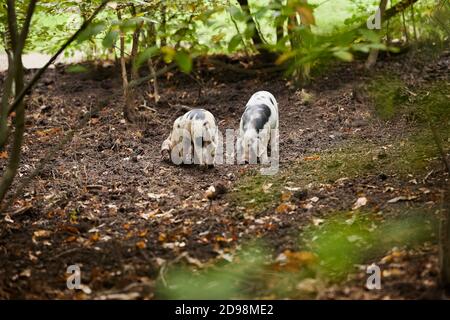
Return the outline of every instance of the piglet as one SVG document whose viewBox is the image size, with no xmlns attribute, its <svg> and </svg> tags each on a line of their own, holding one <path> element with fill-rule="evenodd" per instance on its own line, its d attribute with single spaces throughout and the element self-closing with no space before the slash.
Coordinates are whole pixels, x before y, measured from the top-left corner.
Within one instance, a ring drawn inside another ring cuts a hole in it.
<svg viewBox="0 0 450 320">
<path fill-rule="evenodd" d="M 269 91 L 258 91 L 252 95 L 247 104 L 244 112 L 241 118 L 240 125 L 239 136 L 237 140 L 237 153 L 239 162 L 257 163 L 258 158 L 262 164 L 268 163 L 268 146 L 274 134 L 277 134 L 279 126 L 278 109 L 278 105 L 274 96 Z"/>
<path fill-rule="evenodd" d="M 189 111 L 182 116 L 178 117 L 174 122 L 172 130 L 167 139 L 162 143 L 161 152 L 163 159 L 167 160 L 171 159 L 174 164 L 191 164 L 193 159 L 194 164 L 207 165 L 213 165 L 217 146 L 217 127 L 215 119 L 212 113 L 204 109 L 194 109 Z"/>
</svg>

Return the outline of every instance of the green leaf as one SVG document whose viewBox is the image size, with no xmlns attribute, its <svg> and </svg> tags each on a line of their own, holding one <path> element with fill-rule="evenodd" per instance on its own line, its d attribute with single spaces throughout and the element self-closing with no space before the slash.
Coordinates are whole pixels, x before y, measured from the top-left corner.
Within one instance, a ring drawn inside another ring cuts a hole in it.
<svg viewBox="0 0 450 320">
<path fill-rule="evenodd" d="M 381 39 L 380 35 L 377 33 L 371 30 L 362 29 L 358 31 L 360 32 L 360 33 L 365 40 L 375 43 L 379 43 Z"/>
<path fill-rule="evenodd" d="M 229 10 L 229 14 L 233 17 L 232 18 L 238 21 L 246 21 L 248 18 L 244 12 L 242 11 L 240 7 L 234 6 L 230 6 Z"/>
<path fill-rule="evenodd" d="M 89 71 L 89 69 L 85 66 L 81 65 L 77 64 L 79 65 L 71 65 L 69 66 L 64 70 L 68 73 L 85 73 Z"/>
<path fill-rule="evenodd" d="M 90 39 L 103 31 L 106 27 L 107 26 L 103 23 L 91 23 L 78 37 L 77 42 L 80 43 Z"/>
<path fill-rule="evenodd" d="M 166 63 L 171 63 L 173 60 L 176 54 L 176 53 L 175 49 L 169 46 L 165 46 L 160 49 L 162 54 L 163 54 L 163 58 Z"/>
<path fill-rule="evenodd" d="M 230 53 L 235 51 L 235 50 L 240 43 L 241 45 L 242 40 L 242 36 L 240 34 L 236 34 L 238 35 L 233 36 L 228 45 L 228 50 Z"/>
<path fill-rule="evenodd" d="M 112 30 L 107 33 L 102 42 L 102 45 L 106 48 L 112 48 L 115 44 L 119 36 L 119 32 L 116 30 Z"/>
<path fill-rule="evenodd" d="M 159 48 L 157 46 L 153 46 L 148 48 L 147 48 L 143 51 L 137 56 L 135 64 L 135 68 L 139 68 L 143 63 L 147 61 L 154 56 L 159 52 Z"/>
<path fill-rule="evenodd" d="M 349 62 L 353 60 L 353 56 L 350 52 L 346 51 L 339 50 L 341 51 L 337 51 L 333 52 L 333 55 L 342 60 Z"/>
<path fill-rule="evenodd" d="M 106 26 L 107 25 L 102 22 L 97 22 L 99 23 L 91 23 L 78 37 L 77 42 L 80 43 L 84 41 L 88 40 L 95 36 L 104 30 L 105 30 Z"/>
<path fill-rule="evenodd" d="M 185 73 L 189 73 L 192 69 L 192 60 L 191 58 L 187 53 L 183 51 L 178 51 L 175 56 L 175 60 L 181 71 Z"/>
</svg>

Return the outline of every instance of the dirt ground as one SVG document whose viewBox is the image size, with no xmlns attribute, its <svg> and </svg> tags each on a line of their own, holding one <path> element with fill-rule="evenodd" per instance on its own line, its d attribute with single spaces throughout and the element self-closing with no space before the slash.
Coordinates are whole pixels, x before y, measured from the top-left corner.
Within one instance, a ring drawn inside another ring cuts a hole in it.
<svg viewBox="0 0 450 320">
<path fill-rule="evenodd" d="M 360 61 L 332 66 L 304 89 L 314 96 L 311 103 L 280 74 L 241 73 L 201 62 L 193 74 L 170 73 L 160 80 L 162 102 L 156 107 L 147 95 L 148 85 L 140 86 L 136 98 L 138 103 L 155 109 L 152 120 L 137 124 L 128 124 L 123 119 L 120 75 L 117 68 L 88 65 L 92 71 L 85 73 L 68 73 L 62 65 L 48 71 L 28 101 L 27 129 L 19 178 L 27 176 L 39 163 L 41 158 L 100 101 L 107 101 L 107 105 L 90 119 L 89 123 L 75 134 L 74 139 L 51 161 L 26 190 L 24 196 L 15 203 L 12 210 L 17 212 L 0 221 L 0 299 L 25 299 L 158 298 L 154 285 L 165 262 L 178 261 L 182 255 L 203 262 L 214 259 L 248 239 L 263 237 L 274 249 L 275 256 L 288 249 L 295 250 L 299 230 L 331 212 L 349 210 L 362 192 L 370 199 L 369 208 L 386 207 L 386 202 L 394 196 L 383 191 L 387 185 L 414 193 L 425 186 L 430 192 L 419 197 L 410 206 L 440 205 L 445 174 L 442 165 L 435 165 L 428 176 L 413 184 L 397 176 L 386 176 L 382 173 L 361 176 L 325 187 L 315 186 L 308 188 L 307 197 L 320 199 L 318 204 L 306 210 L 300 206 L 288 214 L 279 213 L 274 220 L 274 206 L 256 213 L 253 220 L 243 217 L 241 204 L 232 201 L 236 185 L 255 170 L 250 166 L 224 165 L 213 168 L 201 168 L 194 166 L 177 166 L 160 160 L 160 145 L 168 134 L 174 119 L 183 113 L 179 105 L 209 109 L 214 114 L 221 128 L 238 128 L 240 117 L 247 100 L 257 90 L 269 90 L 278 99 L 280 114 L 280 166 L 282 171 L 309 156 L 340 148 L 350 141 L 360 141 L 382 145 L 404 138 L 413 131 L 406 118 L 383 122 L 375 116 L 373 107 L 363 95 L 361 85 L 371 79 L 374 72 L 408 69 L 404 77 L 409 81 L 426 80 L 427 75 L 448 77 L 449 54 L 444 52 L 437 60 L 447 68 L 436 70 L 435 63 L 412 64 L 409 56 L 391 57 L 380 62 L 375 71 L 367 72 Z M 425 298 L 433 295 L 437 285 L 437 246 L 429 243 L 417 249 L 406 251 L 401 261 L 393 261 L 400 275 L 385 275 L 383 291 L 370 291 L 364 288 L 365 272 L 356 271 L 343 283 L 320 290 L 312 297 L 326 299 L 354 299 Z M 74 264 L 81 265 L 83 284 L 90 290 L 76 291 L 66 288 L 67 267 Z M 225 194 L 210 203 L 205 197 L 205 191 L 212 185 L 225 185 Z M 386 215 L 396 210 L 385 208 Z M 142 112 L 151 113 L 147 108 L 141 107 Z"/>
</svg>

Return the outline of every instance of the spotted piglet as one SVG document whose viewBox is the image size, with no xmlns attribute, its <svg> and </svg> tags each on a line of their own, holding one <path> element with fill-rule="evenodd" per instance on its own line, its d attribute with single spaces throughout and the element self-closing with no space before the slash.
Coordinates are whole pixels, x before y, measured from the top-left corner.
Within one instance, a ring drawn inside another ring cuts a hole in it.
<svg viewBox="0 0 450 320">
<path fill-rule="evenodd" d="M 193 109 L 176 119 L 173 125 L 172 131 L 167 139 L 162 143 L 161 152 L 164 159 L 171 159 L 174 164 L 189 164 L 212 165 L 214 164 L 215 154 L 217 146 L 217 127 L 215 119 L 212 113 L 204 109 Z"/>
<path fill-rule="evenodd" d="M 242 162 L 253 163 L 257 163 L 258 159 L 264 164 L 269 163 L 268 154 L 268 147 L 271 140 L 277 132 L 279 126 L 278 111 L 278 107 L 276 99 L 270 92 L 264 91 L 259 91 L 252 95 L 246 106 L 245 110 L 241 118 L 240 125 L 239 136 L 237 142 L 238 159 Z"/>
</svg>

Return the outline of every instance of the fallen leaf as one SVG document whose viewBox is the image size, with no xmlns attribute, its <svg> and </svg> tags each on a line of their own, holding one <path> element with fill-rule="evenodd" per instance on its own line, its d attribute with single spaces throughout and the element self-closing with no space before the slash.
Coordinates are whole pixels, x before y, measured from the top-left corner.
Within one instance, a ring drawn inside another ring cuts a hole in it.
<svg viewBox="0 0 450 320">
<path fill-rule="evenodd" d="M 360 208 L 361 207 L 365 206 L 367 203 L 367 198 L 365 197 L 359 197 L 355 203 L 352 208 L 352 210 L 356 210 Z"/>
<path fill-rule="evenodd" d="M 9 223 L 14 223 L 14 220 L 8 215 L 7 214 L 4 218 L 5 221 Z"/>
<path fill-rule="evenodd" d="M 99 233 L 95 233 L 91 235 L 90 240 L 94 242 L 96 242 L 100 240 L 100 236 Z"/>
<path fill-rule="evenodd" d="M 383 270 L 382 272 L 382 276 L 384 277 L 401 276 L 405 274 L 405 271 L 395 268 L 391 268 L 393 269 Z"/>
<path fill-rule="evenodd" d="M 271 183 L 267 183 L 269 184 L 264 184 L 262 188 L 264 193 L 268 193 L 270 188 L 271 188 L 273 184 Z"/>
<path fill-rule="evenodd" d="M 146 248 L 146 244 L 145 241 L 139 241 L 136 243 L 136 247 L 140 249 L 144 249 Z"/>
<path fill-rule="evenodd" d="M 33 233 L 33 234 L 35 238 L 46 238 L 50 237 L 51 233 L 49 230 L 38 230 Z"/>
<path fill-rule="evenodd" d="M 320 160 L 320 156 L 318 155 L 314 155 L 312 156 L 308 156 L 304 157 L 304 160 L 307 161 L 313 161 Z"/>
<path fill-rule="evenodd" d="M 312 220 L 314 225 L 317 226 L 323 223 L 324 221 L 324 219 L 314 218 Z"/>
<path fill-rule="evenodd" d="M 387 201 L 387 203 L 395 203 L 401 201 L 409 201 L 419 198 L 416 196 L 399 196 L 397 197 L 396 197 Z"/>
<path fill-rule="evenodd" d="M 91 118 L 90 121 L 91 124 L 94 125 L 98 123 L 99 123 L 99 118 Z"/>
<path fill-rule="evenodd" d="M 276 263 L 274 267 L 279 270 L 287 271 L 292 272 L 297 272 L 303 267 L 307 266 L 311 266 L 317 263 L 317 257 L 313 252 L 305 251 L 293 252 L 289 250 L 286 250 L 276 258 Z"/>
<path fill-rule="evenodd" d="M 40 137 L 48 137 L 59 133 L 60 131 L 61 133 L 61 128 L 49 128 L 51 129 L 40 130 L 36 131 L 36 134 Z"/>
<path fill-rule="evenodd" d="M 287 203 L 281 203 L 275 210 L 276 213 L 281 214 L 287 213 L 292 211 L 295 210 L 295 206 L 291 204 Z"/>
<path fill-rule="evenodd" d="M 0 153 L 0 159 L 7 159 L 8 157 L 8 153 L 7 151 L 3 151 L 1 152 Z"/>
<path fill-rule="evenodd" d="M 290 192 L 283 192 L 281 195 L 281 201 L 285 202 L 290 200 L 292 196 L 292 193 Z"/>
<path fill-rule="evenodd" d="M 319 291 L 319 283 L 317 279 L 309 278 L 307 278 L 298 283 L 296 287 L 297 289 L 298 290 L 304 293 L 315 293 Z"/>
<path fill-rule="evenodd" d="M 160 233 L 158 237 L 158 241 L 163 242 L 165 242 L 167 239 L 167 235 L 164 233 Z"/>
<path fill-rule="evenodd" d="M 26 277 L 29 278 L 31 275 L 31 271 L 30 269 L 26 269 L 24 270 L 20 273 L 21 278 L 22 277 Z"/>
<path fill-rule="evenodd" d="M 76 236 L 73 235 L 68 237 L 63 241 L 67 243 L 74 242 L 77 240 L 77 236 Z"/>
</svg>

